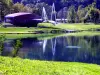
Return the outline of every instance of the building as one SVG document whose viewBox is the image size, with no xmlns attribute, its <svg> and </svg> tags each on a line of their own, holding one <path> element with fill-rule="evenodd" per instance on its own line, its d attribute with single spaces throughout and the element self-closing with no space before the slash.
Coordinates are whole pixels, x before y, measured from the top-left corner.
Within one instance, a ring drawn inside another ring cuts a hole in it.
<svg viewBox="0 0 100 75">
<path fill-rule="evenodd" d="M 36 27 L 38 23 L 42 22 L 42 21 L 41 17 L 35 14 L 28 13 L 22 12 L 18 12 L 20 13 L 15 13 L 6 15 L 5 17 L 5 21 L 6 23 L 10 23 L 16 26 L 17 26 L 26 27 L 24 26 L 30 27 L 34 27 L 32 26 Z"/>
</svg>

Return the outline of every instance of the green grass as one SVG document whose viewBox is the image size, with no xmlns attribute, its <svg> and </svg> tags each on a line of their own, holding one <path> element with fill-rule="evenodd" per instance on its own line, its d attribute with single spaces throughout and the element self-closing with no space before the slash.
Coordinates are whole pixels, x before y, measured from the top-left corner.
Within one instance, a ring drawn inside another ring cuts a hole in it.
<svg viewBox="0 0 100 75">
<path fill-rule="evenodd" d="M 11 27 L 5 28 L 1 27 L 0 29 L 0 33 L 24 33 L 33 32 L 38 30 L 42 30 L 42 28 L 40 29 L 39 27 L 38 29 L 33 27 L 29 28 L 25 27 Z"/>
<path fill-rule="evenodd" d="M 0 36 L 3 35 L 4 35 L 6 39 L 16 39 L 29 38 L 37 38 L 39 40 L 50 39 L 59 35 L 61 34 L 1 34 Z"/>
<path fill-rule="evenodd" d="M 47 28 L 43 28 L 31 27 L 30 28 L 24 27 L 7 27 L 9 28 L 0 27 L 0 33 L 4 34 L 3 33 L 5 34 L 10 33 L 14 33 L 12 34 L 17 33 L 23 33 L 21 34 L 27 33 L 25 34 L 30 33 L 31 34 L 32 33 L 36 33 L 40 32 L 49 33 L 53 30 L 57 30 L 55 31 L 60 30 L 62 29 Z"/>
<path fill-rule="evenodd" d="M 41 23 L 37 25 L 39 26 L 37 27 L 29 27 L 31 28 L 23 27 L 7 27 L 9 28 L 0 27 L 0 33 L 4 34 L 2 33 L 6 34 L 4 33 L 32 33 L 41 32 L 41 31 L 45 33 L 49 33 L 54 30 L 55 30 L 57 34 L 57 31 L 59 34 L 60 30 L 62 33 L 62 30 L 81 30 L 88 31 L 86 30 L 91 31 L 99 29 L 100 31 L 100 25 L 88 24 L 89 25 L 80 23 L 76 24 L 77 23 L 73 24 L 59 24 L 55 26 L 49 23 Z M 41 27 L 46 27 L 44 28 L 39 28 Z"/>
<path fill-rule="evenodd" d="M 99 65 L 91 64 L 82 63 L 72 62 L 61 62 L 45 61 L 32 60 L 24 59 L 25 60 L 18 58 L 2 57 L 0 55 L 0 75 L 100 75 L 100 67 Z"/>
<path fill-rule="evenodd" d="M 0 29 L 0 33 L 26 33 L 30 31 L 35 31 L 37 29 L 33 28 L 21 27 L 11 27 L 5 28 L 1 27 Z"/>
<path fill-rule="evenodd" d="M 86 31 L 89 30 L 87 31 L 91 30 L 89 31 L 93 30 L 100 29 L 100 25 L 99 24 L 97 25 L 90 23 L 91 24 L 78 23 L 68 24 L 64 24 L 62 23 L 55 26 L 53 24 L 47 23 L 42 23 L 38 24 L 38 27 L 50 27 L 54 28 L 52 27 L 57 28 L 68 30 L 84 30 Z"/>
<path fill-rule="evenodd" d="M 100 36 L 100 32 L 98 31 L 83 31 L 83 32 L 71 33 L 67 33 L 66 35 L 64 34 L 63 36 Z"/>
</svg>

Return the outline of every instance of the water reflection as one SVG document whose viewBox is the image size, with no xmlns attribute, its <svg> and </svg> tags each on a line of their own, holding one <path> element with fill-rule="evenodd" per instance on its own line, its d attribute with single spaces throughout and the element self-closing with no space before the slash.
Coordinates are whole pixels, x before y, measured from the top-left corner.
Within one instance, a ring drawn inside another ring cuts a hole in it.
<svg viewBox="0 0 100 75">
<path fill-rule="evenodd" d="M 55 40 L 51 39 L 52 51 L 53 57 L 55 55 L 56 45 L 56 38 L 54 39 Z"/>
<path fill-rule="evenodd" d="M 42 40 L 40 41 L 36 39 L 38 38 L 32 38 L 22 39 L 19 41 L 23 44 L 22 45 L 18 51 L 17 53 L 16 51 L 16 55 L 22 58 L 34 59 L 38 60 L 42 60 L 59 61 L 65 61 L 78 62 L 93 63 L 100 64 L 100 36 L 93 36 L 91 37 L 87 36 L 81 37 L 70 36 L 66 37 L 59 37 L 47 40 Z M 14 49 L 14 45 L 12 44 L 15 44 L 17 39 L 13 40 L 9 40 L 9 39 L 4 42 L 4 48 L 2 52 L 2 55 L 5 56 L 12 56 L 12 53 Z"/>
<path fill-rule="evenodd" d="M 47 40 L 44 40 L 43 43 L 43 54 L 45 51 L 47 43 Z"/>
</svg>

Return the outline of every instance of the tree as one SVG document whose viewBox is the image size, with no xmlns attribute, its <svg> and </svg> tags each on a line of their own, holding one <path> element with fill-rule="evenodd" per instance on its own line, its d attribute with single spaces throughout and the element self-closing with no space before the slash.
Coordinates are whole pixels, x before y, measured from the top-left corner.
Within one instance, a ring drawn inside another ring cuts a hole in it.
<svg viewBox="0 0 100 75">
<path fill-rule="evenodd" d="M 68 10 L 67 17 L 69 23 L 75 23 L 76 15 L 75 7 L 74 6 L 70 6 Z"/>
<path fill-rule="evenodd" d="M 96 8 L 96 4 L 97 3 L 93 2 L 90 9 L 90 13 L 89 11 L 91 20 L 93 23 L 98 23 L 99 17 L 100 14 L 99 9 Z"/>
<path fill-rule="evenodd" d="M 0 16 L 1 20 L 3 20 L 5 15 L 11 12 L 10 11 L 10 10 L 12 6 L 13 5 L 12 0 L 0 0 L 0 14 L 1 18 Z"/>
<path fill-rule="evenodd" d="M 62 22 L 62 19 L 64 19 L 64 23 L 66 18 L 67 18 L 67 14 L 66 16 L 68 9 L 69 8 L 65 7 L 64 8 L 57 12 L 57 18 L 60 18 Z"/>
<path fill-rule="evenodd" d="M 7 8 L 11 7 L 13 3 L 12 4 L 12 0 L 0 0 L 0 2 L 4 4 Z"/>
<path fill-rule="evenodd" d="M 92 9 L 90 13 L 90 17 L 92 22 L 96 24 L 97 22 L 98 24 L 100 13 L 99 9 L 95 9 L 97 8 L 93 9 Z"/>
<path fill-rule="evenodd" d="M 41 0 L 21 0 L 21 3 L 26 4 L 34 4 L 39 2 Z"/>
<path fill-rule="evenodd" d="M 16 3 L 11 7 L 14 9 L 14 12 L 20 12 L 25 11 L 25 9 L 24 4 L 18 2 Z"/>
<path fill-rule="evenodd" d="M 87 22 L 89 20 L 94 23 L 98 23 L 99 21 L 100 13 L 99 9 L 96 8 L 96 3 L 94 1 L 93 3 L 87 6 L 86 8 L 88 12 L 87 11 L 88 16 L 87 14 L 85 18 L 84 17 L 84 22 Z"/>
<path fill-rule="evenodd" d="M 35 5 L 36 9 L 37 7 L 41 16 L 42 14 L 43 6 L 46 10 L 46 12 L 48 16 L 48 18 L 51 18 L 51 11 L 52 7 L 47 4 L 43 2 L 44 3 L 38 3 Z"/>
<path fill-rule="evenodd" d="M 81 4 L 78 8 L 77 12 L 78 22 L 83 22 L 83 20 L 86 14 L 87 14 L 87 10 L 86 12 L 85 8 L 81 7 L 83 6 Z"/>
<path fill-rule="evenodd" d="M 39 16 L 39 9 L 33 4 L 26 4 L 25 6 L 27 10 L 27 12 L 34 13 L 38 14 Z"/>
</svg>

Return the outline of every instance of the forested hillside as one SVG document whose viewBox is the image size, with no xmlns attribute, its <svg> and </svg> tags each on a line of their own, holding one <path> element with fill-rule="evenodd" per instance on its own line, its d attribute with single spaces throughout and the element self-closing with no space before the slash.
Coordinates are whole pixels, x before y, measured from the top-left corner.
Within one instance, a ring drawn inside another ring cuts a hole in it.
<svg viewBox="0 0 100 75">
<path fill-rule="evenodd" d="M 63 7 L 68 7 L 72 5 L 74 5 L 77 9 L 79 5 L 81 5 L 85 7 L 86 6 L 94 2 L 95 1 L 96 3 L 96 7 L 100 9 L 100 0 L 17 0 L 13 0 L 15 4 L 17 2 L 23 2 L 21 3 L 28 4 L 33 3 L 34 4 L 38 2 L 39 3 L 40 2 L 44 2 L 50 5 L 54 2 L 57 8 L 57 10 L 58 10 Z M 59 4 L 59 8 L 58 6 Z"/>
<path fill-rule="evenodd" d="M 59 19 L 64 18 L 64 19 L 66 18 L 70 21 L 67 21 L 72 23 L 79 22 L 84 22 L 82 21 L 87 22 L 85 21 L 91 22 L 89 21 L 96 23 L 100 23 L 100 9 L 99 11 L 100 7 L 100 0 L 0 0 L 0 8 L 1 14 L 0 12 L 1 18 L 2 19 L 4 19 L 4 16 L 7 14 L 20 12 L 24 12 L 35 13 L 41 16 L 42 16 L 42 14 L 43 6 L 46 10 L 46 12 L 49 20 L 51 17 L 52 2 L 53 3 L 55 3 L 56 11 L 57 18 L 61 18 Z"/>
</svg>

